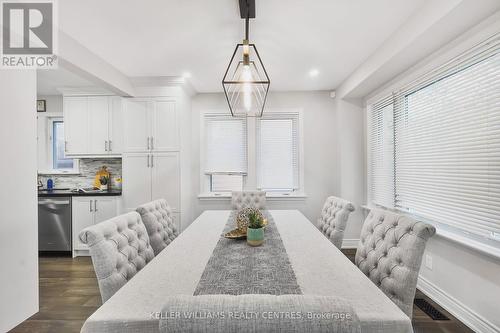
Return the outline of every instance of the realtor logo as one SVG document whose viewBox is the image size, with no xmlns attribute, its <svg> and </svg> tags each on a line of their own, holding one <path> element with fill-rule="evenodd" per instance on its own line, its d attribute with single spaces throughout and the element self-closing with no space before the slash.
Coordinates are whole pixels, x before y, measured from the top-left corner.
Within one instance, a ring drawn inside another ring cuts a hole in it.
<svg viewBox="0 0 500 333">
<path fill-rule="evenodd" d="M 13 1 L 2 1 L 2 51 L 1 68 L 55 68 L 57 58 L 54 54 L 55 38 L 55 27 L 54 2 L 49 0 L 45 1 L 40 1 L 32 0 L 31 2 Z"/>
</svg>

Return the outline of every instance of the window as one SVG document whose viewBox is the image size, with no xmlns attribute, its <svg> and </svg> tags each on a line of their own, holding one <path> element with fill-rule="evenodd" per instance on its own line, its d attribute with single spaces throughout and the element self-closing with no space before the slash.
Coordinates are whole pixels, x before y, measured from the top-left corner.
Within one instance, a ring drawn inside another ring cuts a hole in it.
<svg viewBox="0 0 500 333">
<path fill-rule="evenodd" d="M 65 152 L 64 129 L 64 122 L 61 120 L 52 121 L 52 166 L 54 170 L 71 169 L 71 171 L 74 167 L 74 163 L 73 159 L 69 158 L 65 158 Z"/>
<path fill-rule="evenodd" d="M 500 238 L 500 58 L 498 43 L 490 43 L 477 52 L 441 69 L 434 75 L 396 92 L 390 102 L 379 102 L 372 105 L 368 119 L 369 123 L 369 198 L 371 202 L 399 209 L 429 220 L 463 230 L 474 235 L 496 239 Z"/>
<path fill-rule="evenodd" d="M 368 121 L 369 122 L 368 147 L 369 155 L 368 159 L 370 184 L 368 189 L 370 198 L 373 203 L 387 207 L 394 207 L 394 140 L 393 103 L 392 96 L 384 99 L 373 105 Z"/>
<path fill-rule="evenodd" d="M 300 109 L 274 112 L 266 112 L 263 118 L 250 117 L 246 118 L 235 118 L 225 113 L 214 113 L 210 112 L 202 113 L 201 117 L 202 131 L 200 136 L 201 158 L 201 191 L 200 198 L 228 197 L 231 191 L 261 189 L 269 193 L 269 197 L 285 197 L 304 198 L 302 167 L 301 114 Z"/>
<path fill-rule="evenodd" d="M 47 127 L 43 139 L 39 138 L 46 148 L 41 151 L 41 152 L 48 157 L 42 161 L 39 167 L 39 172 L 44 174 L 63 173 L 78 173 L 79 164 L 77 159 L 67 158 L 66 159 L 65 152 L 64 122 L 62 117 L 47 117 L 46 120 Z"/>
<path fill-rule="evenodd" d="M 205 174 L 210 185 L 210 192 L 219 192 L 242 191 L 244 178 L 247 172 L 247 140 L 246 119 L 233 117 L 224 115 L 214 115 L 208 114 L 204 116 L 205 126 L 205 135 L 206 151 L 205 162 Z"/>
<path fill-rule="evenodd" d="M 291 192 L 298 189 L 299 178 L 298 173 L 298 116 L 290 115 L 267 115 L 266 117 L 257 121 L 257 164 L 258 188 L 270 192 Z"/>
</svg>

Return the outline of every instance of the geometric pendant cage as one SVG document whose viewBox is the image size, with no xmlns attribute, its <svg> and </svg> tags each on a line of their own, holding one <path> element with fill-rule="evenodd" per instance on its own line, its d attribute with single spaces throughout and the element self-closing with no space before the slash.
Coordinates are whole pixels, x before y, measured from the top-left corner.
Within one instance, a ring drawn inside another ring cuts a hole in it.
<svg viewBox="0 0 500 333">
<path fill-rule="evenodd" d="M 232 116 L 237 117 L 262 117 L 270 85 L 270 81 L 257 49 L 254 44 L 249 44 L 248 39 L 248 35 L 249 15 L 250 11 L 247 6 L 245 21 L 246 27 L 246 35 L 242 44 L 237 44 L 225 73 L 222 83 L 224 91 Z M 247 1 L 246 6 L 254 5 L 254 3 Z M 240 7 L 242 2 L 245 2 L 240 0 Z"/>
</svg>

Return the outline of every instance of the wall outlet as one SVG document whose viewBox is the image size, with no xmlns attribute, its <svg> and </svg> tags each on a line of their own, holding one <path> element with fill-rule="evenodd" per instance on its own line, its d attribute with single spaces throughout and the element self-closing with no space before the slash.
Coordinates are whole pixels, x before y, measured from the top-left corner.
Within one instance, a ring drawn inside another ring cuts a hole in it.
<svg viewBox="0 0 500 333">
<path fill-rule="evenodd" d="M 428 254 L 425 257 L 425 264 L 426 268 L 429 268 L 427 269 L 432 270 L 433 266 L 432 256 Z"/>
</svg>

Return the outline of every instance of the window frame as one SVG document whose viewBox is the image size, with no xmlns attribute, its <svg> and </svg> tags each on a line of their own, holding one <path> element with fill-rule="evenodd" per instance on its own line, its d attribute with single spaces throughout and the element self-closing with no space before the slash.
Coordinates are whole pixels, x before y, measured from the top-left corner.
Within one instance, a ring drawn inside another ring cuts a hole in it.
<svg viewBox="0 0 500 333">
<path fill-rule="evenodd" d="M 455 226 L 441 223 L 405 210 L 393 207 L 386 207 L 382 205 L 373 203 L 370 194 L 371 181 L 370 176 L 370 154 L 371 150 L 370 143 L 370 119 L 373 106 L 392 93 L 401 96 L 413 91 L 417 90 L 428 84 L 429 80 L 439 81 L 439 76 L 443 77 L 458 72 L 472 63 L 478 62 L 476 57 L 483 56 L 483 52 L 490 51 L 495 44 L 498 48 L 498 38 L 490 37 L 485 40 L 478 36 L 479 39 L 472 39 L 463 43 L 461 49 L 449 49 L 444 52 L 435 60 L 409 70 L 403 73 L 390 83 L 386 85 L 365 99 L 365 173 L 366 179 L 365 183 L 366 203 L 363 207 L 367 212 L 373 207 L 387 209 L 428 223 L 435 226 L 439 236 L 495 258 L 500 258 L 500 237 L 488 237 L 475 234 Z M 394 103 L 399 102 L 395 99 Z"/>
<path fill-rule="evenodd" d="M 291 130 L 297 132 L 296 140 L 297 157 L 297 175 L 294 175 L 294 184 L 297 176 L 297 180 L 296 186 L 289 190 L 287 189 L 280 190 L 274 189 L 262 189 L 260 182 L 260 175 L 261 169 L 259 165 L 260 159 L 260 131 L 261 127 L 260 124 L 256 126 L 255 135 L 255 145 L 256 177 L 256 185 L 257 189 L 265 191 L 274 196 L 289 196 L 295 193 L 302 193 L 303 186 L 302 183 L 303 176 L 300 171 L 304 169 L 301 163 L 303 154 L 302 147 L 303 143 L 301 139 L 302 135 L 301 122 L 301 117 L 300 112 L 267 112 L 255 121 L 259 122 L 263 120 L 291 120 L 294 128 Z"/>
<path fill-rule="evenodd" d="M 54 142 L 53 141 L 53 129 L 54 123 L 59 122 L 64 123 L 64 117 L 60 116 L 48 116 L 47 119 L 47 128 L 46 132 L 47 138 L 46 142 L 47 144 L 47 153 L 46 162 L 47 160 L 46 170 L 38 173 L 45 174 L 80 174 L 79 167 L 79 159 L 73 159 L 73 169 L 56 169 L 52 166 L 54 166 L 54 162 L 53 158 L 54 154 L 53 149 Z"/>
<path fill-rule="evenodd" d="M 283 199 L 288 200 L 301 200 L 307 197 L 304 186 L 304 153 L 303 118 L 303 109 L 285 108 L 287 109 L 266 109 L 262 118 L 277 117 L 284 117 L 292 115 L 297 117 L 298 157 L 298 189 L 293 191 L 281 192 L 269 192 L 265 195 L 272 200 L 279 200 Z M 200 186 L 198 198 L 202 200 L 223 199 L 227 199 L 231 197 L 231 192 L 211 192 L 210 187 L 210 175 L 205 174 L 206 160 L 206 142 L 205 115 L 228 117 L 227 111 L 215 110 L 205 110 L 200 112 L 199 124 L 200 142 Z M 257 122 L 259 118 L 250 116 L 246 118 L 247 122 L 247 173 L 242 173 L 243 177 L 243 190 L 257 190 Z"/>
</svg>

